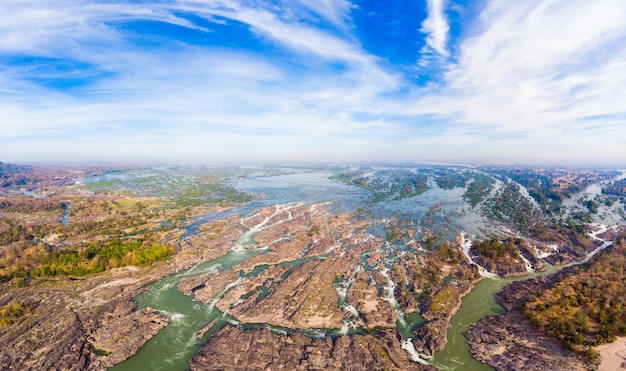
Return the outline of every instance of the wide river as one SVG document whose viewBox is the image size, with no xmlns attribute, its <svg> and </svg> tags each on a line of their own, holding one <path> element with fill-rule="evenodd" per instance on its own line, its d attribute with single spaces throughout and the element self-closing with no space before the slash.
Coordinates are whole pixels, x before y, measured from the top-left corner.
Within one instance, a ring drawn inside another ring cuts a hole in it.
<svg viewBox="0 0 626 371">
<path fill-rule="evenodd" d="M 171 323 L 151 339 L 134 356 L 112 368 L 116 371 L 148 369 L 153 370 L 187 370 L 192 357 L 214 332 L 227 323 L 237 323 L 233 318 L 221 312 L 209 304 L 192 301 L 192 297 L 183 295 L 176 287 L 181 279 L 211 271 L 224 271 L 259 253 L 256 249 L 246 250 L 233 250 L 224 256 L 166 277 L 150 285 L 149 290 L 135 298 L 140 307 L 151 307 L 169 318 Z M 275 177 L 262 177 L 244 180 L 241 187 L 256 194 L 265 194 L 265 198 L 242 209 L 239 213 L 249 213 L 255 208 L 272 204 L 282 204 L 306 200 L 316 202 L 334 201 L 339 209 L 348 210 L 363 204 L 368 195 L 362 190 L 329 181 L 325 173 L 307 173 Z M 464 335 L 470 325 L 489 315 L 506 313 L 493 296 L 510 282 L 527 279 L 539 275 L 533 272 L 530 276 L 505 279 L 499 278 L 487 278 L 478 283 L 472 291 L 463 298 L 461 308 L 452 319 L 451 326 L 447 334 L 448 342 L 445 348 L 427 361 L 444 370 L 492 370 L 492 368 L 471 358 L 467 341 Z M 446 197 L 455 196 L 458 200 L 461 194 L 446 194 L 441 189 L 431 193 L 432 202 L 412 201 L 411 209 L 423 213 L 433 204 L 439 202 Z M 273 328 L 264 324 L 254 325 L 240 324 L 245 328 L 264 327 L 281 334 L 285 329 Z M 213 326 L 201 338 L 197 337 L 199 331 L 213 321 Z M 323 333 L 313 331 L 305 334 L 312 336 L 333 336 L 337 333 Z M 558 269 L 547 265 L 547 271 L 541 274 L 552 273 Z M 242 245 L 249 242 L 250 236 L 244 236 L 248 241 L 240 241 Z M 212 219 L 210 215 L 199 220 Z"/>
</svg>

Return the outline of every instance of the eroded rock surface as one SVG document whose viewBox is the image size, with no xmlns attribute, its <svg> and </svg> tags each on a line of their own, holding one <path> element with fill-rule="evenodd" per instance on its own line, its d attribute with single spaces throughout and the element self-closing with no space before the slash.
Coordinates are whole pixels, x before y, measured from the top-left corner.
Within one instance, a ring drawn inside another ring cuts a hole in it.
<svg viewBox="0 0 626 371">
<path fill-rule="evenodd" d="M 147 308 L 135 312 L 136 304 L 129 300 L 140 293 L 143 285 L 170 271 L 170 267 L 164 267 L 145 272 L 129 268 L 117 269 L 95 278 L 76 280 L 70 280 L 66 278 L 47 280 L 31 279 L 25 286 L 0 295 L 0 302 L 15 300 L 32 303 L 34 309 L 27 317 L 11 326 L 0 328 L 0 370 L 104 370 L 136 353 L 146 342 L 168 323 L 167 319 Z"/>
<path fill-rule="evenodd" d="M 266 329 L 244 330 L 239 327 L 228 325 L 217 332 L 200 350 L 190 362 L 191 370 L 277 370 L 281 369 L 286 370 L 436 370 L 431 366 L 415 362 L 409 358 L 409 354 L 401 348 L 400 340 L 397 335 L 391 332 L 382 332 L 372 335 L 341 336 L 335 339 L 313 339 L 300 334 L 280 335 L 275 334 Z"/>
</svg>

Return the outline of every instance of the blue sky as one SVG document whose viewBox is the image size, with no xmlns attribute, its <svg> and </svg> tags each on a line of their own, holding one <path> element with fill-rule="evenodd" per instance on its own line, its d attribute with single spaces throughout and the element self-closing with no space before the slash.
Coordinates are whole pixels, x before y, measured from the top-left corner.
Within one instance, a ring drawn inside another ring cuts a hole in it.
<svg viewBox="0 0 626 371">
<path fill-rule="evenodd" d="M 69 0 L 1 0 L 0 5 L 0 161 L 28 162 L 39 161 L 137 160 L 215 162 L 268 160 L 289 161 L 406 161 L 568 163 L 626 163 L 626 0 L 531 0 L 519 1 L 389 0 L 385 1 L 309 0 L 274 1 L 204 0 L 107 1 Z"/>
</svg>

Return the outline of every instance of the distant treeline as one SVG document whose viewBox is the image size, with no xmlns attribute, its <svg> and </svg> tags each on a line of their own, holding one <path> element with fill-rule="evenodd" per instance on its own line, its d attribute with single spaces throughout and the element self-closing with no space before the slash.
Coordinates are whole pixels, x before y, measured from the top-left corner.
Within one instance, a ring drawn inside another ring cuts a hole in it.
<svg viewBox="0 0 626 371">
<path fill-rule="evenodd" d="M 29 198 L 0 198 L 0 212 L 15 213 L 29 213 L 29 214 L 41 212 L 62 212 L 66 206 L 66 204 L 57 200 Z"/>
<path fill-rule="evenodd" d="M 626 196 L 626 178 L 624 179 L 618 180 L 611 182 L 602 189 L 602 193 L 606 194 L 610 194 L 620 196 Z"/>
</svg>

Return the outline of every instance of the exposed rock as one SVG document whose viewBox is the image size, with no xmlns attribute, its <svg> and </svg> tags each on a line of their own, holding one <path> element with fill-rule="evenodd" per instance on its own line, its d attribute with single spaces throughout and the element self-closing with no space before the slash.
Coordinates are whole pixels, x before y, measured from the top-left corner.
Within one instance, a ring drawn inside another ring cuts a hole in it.
<svg viewBox="0 0 626 371">
<path fill-rule="evenodd" d="M 524 263 L 520 257 L 516 261 L 509 258 L 506 262 L 504 259 L 492 259 L 482 256 L 475 256 L 473 261 L 485 268 L 488 272 L 494 273 L 502 277 L 508 277 L 528 275 L 528 272 Z"/>
<path fill-rule="evenodd" d="M 214 319 L 207 324 L 200 330 L 198 332 L 196 336 L 197 339 L 201 339 L 215 324 L 216 323 L 216 319 Z"/>
<path fill-rule="evenodd" d="M 518 246 L 519 251 L 521 255 L 529 261 L 533 269 L 537 271 L 543 271 L 545 264 L 542 260 L 538 258 L 536 252 L 534 248 L 526 242 L 521 242 Z"/>
<path fill-rule="evenodd" d="M 359 317 L 356 323 L 366 329 L 370 329 L 378 327 L 394 327 L 397 320 L 395 313 L 387 301 L 380 299 L 378 295 L 378 290 L 376 286 L 368 282 L 368 275 L 362 270 L 353 284 L 350 287 L 347 293 L 347 301 L 359 311 Z"/>
<path fill-rule="evenodd" d="M 106 356 L 102 357 L 102 361 L 108 365 L 114 365 L 128 358 L 135 353 L 151 338 L 170 322 L 168 319 L 157 313 L 151 308 L 145 308 L 135 311 L 136 303 L 128 301 L 124 301 L 119 303 L 113 311 L 105 314 L 100 324 L 93 335 L 92 346 L 107 353 Z"/>
<path fill-rule="evenodd" d="M 568 350 L 556 341 L 546 338 L 526 321 L 519 311 L 511 311 L 505 316 L 490 316 L 475 324 L 470 325 L 470 329 L 466 335 L 470 343 L 471 353 L 474 358 L 482 362 L 487 363 L 499 370 L 535 370 L 539 371 L 552 370 L 587 370 L 592 367 L 573 352 Z"/>
<path fill-rule="evenodd" d="M 268 295 L 260 300 L 252 307 L 235 307 L 230 313 L 239 320 L 250 323 L 268 323 L 272 325 L 290 328 L 339 328 L 342 324 L 343 313 L 337 305 L 338 295 L 332 284 L 335 277 L 334 272 L 341 268 L 336 259 L 329 259 L 323 260 L 312 260 L 299 265 L 290 275 L 288 280 L 282 280 L 272 289 Z"/>
<path fill-rule="evenodd" d="M 479 361 L 489 364 L 499 370 L 584 370 L 594 368 L 587 361 L 558 342 L 543 335 L 525 319 L 519 310 L 521 304 L 527 300 L 535 292 L 542 291 L 550 287 L 568 273 L 571 268 L 565 268 L 557 273 L 546 277 L 516 282 L 508 285 L 496 295 L 497 300 L 508 310 L 507 314 L 502 316 L 491 316 L 471 325 L 466 335 L 469 340 L 472 356 Z"/>
<path fill-rule="evenodd" d="M 427 355 L 432 355 L 443 348 L 447 342 L 447 332 L 450 326 L 450 320 L 459 309 L 461 305 L 461 298 L 471 291 L 474 283 L 481 279 L 474 266 L 467 263 L 462 263 L 456 267 L 454 274 L 455 280 L 443 285 L 433 294 L 426 298 L 422 312 L 422 316 L 429 322 L 413 330 L 416 336 L 412 341 L 417 350 Z"/>
<path fill-rule="evenodd" d="M 232 270 L 226 270 L 228 271 L 205 274 L 196 281 L 194 277 L 182 280 L 179 285 L 179 289 L 183 288 L 187 292 L 192 291 L 196 300 L 203 302 L 210 302 L 215 297 L 224 291 L 228 285 L 238 280 L 239 278 L 239 273 Z M 193 286 L 190 291 L 189 288 Z"/>
<path fill-rule="evenodd" d="M 429 356 L 433 355 L 444 347 L 447 341 L 447 332 L 450 326 L 450 321 L 446 319 L 437 319 L 416 328 L 414 332 L 416 336 L 412 341 L 416 349 Z"/>
<path fill-rule="evenodd" d="M 226 311 L 238 306 L 237 311 L 244 311 L 253 306 L 254 306 L 262 292 L 261 289 L 264 288 L 268 290 L 275 284 L 281 280 L 282 275 L 286 273 L 290 268 L 287 266 L 276 265 L 271 266 L 264 270 L 257 276 L 252 276 L 242 280 L 240 284 L 227 291 L 223 298 L 217 302 L 216 306 L 222 311 Z M 256 294 L 247 295 L 256 290 Z"/>
<path fill-rule="evenodd" d="M 0 369 L 15 370 L 104 370 L 133 354 L 163 327 L 167 324 L 167 319 L 146 308 L 135 312 L 136 303 L 128 301 L 141 292 L 141 287 L 155 278 L 171 271 L 169 267 L 163 266 L 158 269 L 143 271 L 128 268 L 113 270 L 87 280 L 54 279 L 50 280 L 33 280 L 25 287 L 4 292 L 0 297 L 0 301 L 15 300 L 32 303 L 35 309 L 11 326 L 0 328 Z"/>
<path fill-rule="evenodd" d="M 364 370 L 435 370 L 434 367 L 411 361 L 407 352 L 402 349 L 398 335 L 390 332 L 383 332 L 372 335 L 341 336 L 335 339 L 313 339 L 300 334 L 276 335 L 266 329 L 244 330 L 239 327 L 228 325 L 217 332 L 200 350 L 190 362 L 191 370 L 222 370 L 226 369 L 243 370 Z"/>
<path fill-rule="evenodd" d="M 178 290 L 184 294 L 188 296 L 192 295 L 195 291 L 199 289 L 204 288 L 207 281 L 212 274 L 213 273 L 206 273 L 187 278 L 181 279 L 178 284 Z"/>
</svg>

